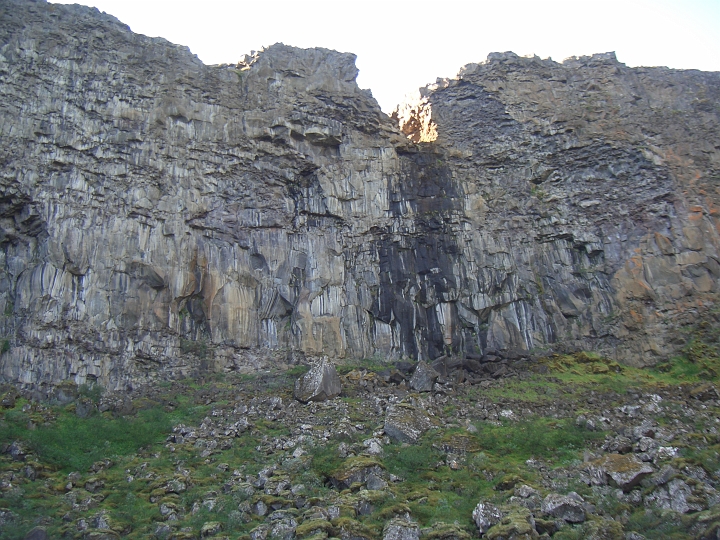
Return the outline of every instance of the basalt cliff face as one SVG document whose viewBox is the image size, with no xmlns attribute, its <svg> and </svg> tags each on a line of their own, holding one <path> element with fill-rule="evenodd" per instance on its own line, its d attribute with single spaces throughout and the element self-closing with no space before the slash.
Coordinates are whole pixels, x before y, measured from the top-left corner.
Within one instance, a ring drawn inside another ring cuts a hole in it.
<svg viewBox="0 0 720 540">
<path fill-rule="evenodd" d="M 4 0 L 0 9 L 0 331 L 7 340 L 0 362 L 2 378 L 38 387 L 66 380 L 100 383 L 113 389 L 201 370 L 251 370 L 297 362 L 303 356 L 435 359 L 442 355 L 527 355 L 563 349 L 592 349 L 627 363 L 645 366 L 673 353 L 683 342 L 677 328 L 699 316 L 714 301 L 720 276 L 718 218 L 720 198 L 720 73 L 625 67 L 611 53 L 558 62 L 499 53 L 421 91 L 420 101 L 401 107 L 391 120 L 355 82 L 354 56 L 323 49 L 302 50 L 278 44 L 235 65 L 205 66 L 186 48 L 136 34 L 117 20 L 87 7 Z"/>
</svg>

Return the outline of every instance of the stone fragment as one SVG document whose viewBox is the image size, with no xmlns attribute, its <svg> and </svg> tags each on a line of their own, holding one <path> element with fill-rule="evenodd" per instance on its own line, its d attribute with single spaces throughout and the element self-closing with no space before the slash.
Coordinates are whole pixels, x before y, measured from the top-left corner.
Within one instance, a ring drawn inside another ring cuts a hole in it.
<svg viewBox="0 0 720 540">
<path fill-rule="evenodd" d="M 433 385 L 440 375 L 433 367 L 426 363 L 421 361 L 418 364 L 410 380 L 409 385 L 412 390 L 419 392 L 429 392 L 433 390 Z"/>
<path fill-rule="evenodd" d="M 707 401 L 713 399 L 719 399 L 718 392 L 714 385 L 708 382 L 704 382 L 692 388 L 689 393 L 689 397 L 702 401 Z"/>
<path fill-rule="evenodd" d="M 261 517 L 266 515 L 268 511 L 268 508 L 266 504 L 261 500 L 259 500 L 253 505 L 251 507 L 252 512 L 257 515 Z"/>
<path fill-rule="evenodd" d="M 220 522 L 213 521 L 203 524 L 200 531 L 201 537 L 207 537 L 215 535 L 222 530 L 222 525 Z"/>
<path fill-rule="evenodd" d="M 432 423 L 428 415 L 423 411 L 406 403 L 399 403 L 388 406 L 385 419 L 384 430 L 387 435 L 396 441 L 410 443 L 416 443 L 425 432 L 432 427 Z"/>
<path fill-rule="evenodd" d="M 586 521 L 586 513 L 583 499 L 578 495 L 571 491 L 571 494 L 563 495 L 552 493 L 546 496 L 542 503 L 541 509 L 543 513 L 563 520 L 569 523 L 580 523 Z"/>
<path fill-rule="evenodd" d="M 155 530 L 155 537 L 159 539 L 163 539 L 169 537 L 170 533 L 172 532 L 172 528 L 167 523 L 162 523 L 157 526 Z"/>
<path fill-rule="evenodd" d="M 500 522 L 492 526 L 485 534 L 484 538 L 491 540 L 533 540 L 539 538 L 539 535 L 535 528 L 535 520 L 532 514 L 527 508 L 519 507 L 513 507 L 509 513 L 502 518 Z"/>
<path fill-rule="evenodd" d="M 670 510 L 682 514 L 704 510 L 708 507 L 702 502 L 703 498 L 697 496 L 701 493 L 693 493 L 693 489 L 682 479 L 673 479 L 664 486 L 656 488 L 649 494 L 645 496 L 645 505 L 657 508 L 661 510 Z"/>
<path fill-rule="evenodd" d="M 637 440 L 644 437 L 650 438 L 654 438 L 656 433 L 657 427 L 657 422 L 650 420 L 644 420 L 640 425 L 633 427 L 632 432 L 633 438 Z"/>
<path fill-rule="evenodd" d="M 393 518 L 383 527 L 383 540 L 419 540 L 420 536 L 420 532 L 417 523 L 400 518 Z"/>
<path fill-rule="evenodd" d="M 5 453 L 9 454 L 14 461 L 24 461 L 27 454 L 26 450 L 20 442 L 14 441 L 5 449 Z"/>
<path fill-rule="evenodd" d="M 626 540 L 622 524 L 612 519 L 604 518 L 599 518 L 585 523 L 581 529 L 583 540 Z"/>
<path fill-rule="evenodd" d="M 377 438 L 371 438 L 363 441 L 363 445 L 367 454 L 374 455 L 382 455 L 383 451 L 382 445 L 381 441 Z"/>
<path fill-rule="evenodd" d="M 524 484 L 515 488 L 515 495 L 523 498 L 527 498 L 536 495 L 538 495 L 538 491 L 530 486 Z"/>
<path fill-rule="evenodd" d="M 588 463 L 586 467 L 589 471 L 594 471 L 594 476 L 600 476 L 605 475 L 611 484 L 627 492 L 637 485 L 646 477 L 654 472 L 654 468 L 650 465 L 643 462 L 634 455 L 608 454 L 601 458 Z"/>
<path fill-rule="evenodd" d="M 269 515 L 267 519 L 270 523 L 270 530 L 268 536 L 270 539 L 279 540 L 291 540 L 295 537 L 295 533 L 298 523 L 294 516 L 286 510 L 278 510 Z"/>
<path fill-rule="evenodd" d="M 261 524 L 250 531 L 250 536 L 251 540 L 264 540 L 268 537 L 269 529 L 268 525 L 264 524 Z"/>
<path fill-rule="evenodd" d="M 684 481 L 680 479 L 674 479 L 668 483 L 667 488 L 671 505 L 670 503 L 670 508 L 676 512 L 681 513 L 687 513 L 691 511 L 699 511 L 703 509 L 702 506 L 693 501 L 693 492 L 689 485 Z"/>
<path fill-rule="evenodd" d="M 379 476 L 373 473 L 368 475 L 365 483 L 368 490 L 381 490 L 387 487 L 388 483 Z"/>
<path fill-rule="evenodd" d="M 0 407 L 7 408 L 15 408 L 16 400 L 20 397 L 17 391 L 12 389 L 3 394 L 0 400 Z"/>
<path fill-rule="evenodd" d="M 325 358 L 312 366 L 308 372 L 296 381 L 293 396 L 299 401 L 305 403 L 312 401 L 324 401 L 338 396 L 341 392 L 341 382 L 334 365 Z"/>
<path fill-rule="evenodd" d="M 75 414 L 81 418 L 88 418 L 98 409 L 91 399 L 87 398 L 79 398 L 76 402 Z"/>
<path fill-rule="evenodd" d="M 314 537 L 318 538 L 327 537 L 332 530 L 332 525 L 325 517 L 327 516 L 320 516 L 316 515 L 312 517 L 306 516 L 303 522 L 297 526 L 295 533 L 297 538 L 309 538 Z"/>
<path fill-rule="evenodd" d="M 165 489 L 165 493 L 174 493 L 179 494 L 184 492 L 188 489 L 186 483 L 181 480 L 177 479 L 173 479 L 166 484 Z"/>
<path fill-rule="evenodd" d="M 330 481 L 338 490 L 346 489 L 358 484 L 369 484 L 378 485 L 377 482 L 384 476 L 384 472 L 380 463 L 374 459 L 360 456 L 357 456 L 348 458 L 339 469 L 332 474 Z M 369 485 L 367 489 L 373 489 Z"/>
<path fill-rule="evenodd" d="M 423 528 L 422 533 L 423 538 L 438 540 L 471 540 L 476 535 L 471 535 L 465 528 L 458 523 L 437 522 L 428 528 Z"/>
<path fill-rule="evenodd" d="M 498 523 L 502 519 L 503 515 L 499 508 L 490 503 L 481 501 L 475 508 L 472 513 L 472 517 L 479 531 L 480 535 L 482 535 L 488 531 L 492 526 Z"/>
<path fill-rule="evenodd" d="M 631 440 L 627 437 L 623 436 L 617 436 L 612 438 L 603 445 L 603 449 L 610 452 L 622 454 L 626 454 L 632 452 L 633 445 Z"/>
<path fill-rule="evenodd" d="M 48 540 L 49 538 L 48 534 L 45 528 L 39 526 L 34 528 L 25 535 L 24 540 Z"/>
</svg>

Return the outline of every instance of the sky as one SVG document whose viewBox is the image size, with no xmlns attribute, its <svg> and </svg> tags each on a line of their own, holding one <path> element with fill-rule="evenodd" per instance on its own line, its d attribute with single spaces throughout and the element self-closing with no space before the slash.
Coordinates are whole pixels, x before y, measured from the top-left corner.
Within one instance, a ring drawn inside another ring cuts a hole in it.
<svg viewBox="0 0 720 540">
<path fill-rule="evenodd" d="M 520 55 L 534 55 L 559 61 L 568 57 L 615 51 L 619 60 L 630 66 L 665 66 L 673 68 L 720 71 L 720 0 L 414 0 L 102 0 L 62 1 L 54 3 L 82 3 L 114 15 L 137 33 L 162 37 L 174 43 L 185 45 L 206 64 L 236 63 L 243 55 L 278 42 L 299 47 L 323 47 L 356 54 L 360 88 L 369 88 L 385 112 L 391 112 L 404 96 L 441 77 L 454 77 L 462 65 L 484 61 L 490 52 L 512 51 Z"/>
</svg>

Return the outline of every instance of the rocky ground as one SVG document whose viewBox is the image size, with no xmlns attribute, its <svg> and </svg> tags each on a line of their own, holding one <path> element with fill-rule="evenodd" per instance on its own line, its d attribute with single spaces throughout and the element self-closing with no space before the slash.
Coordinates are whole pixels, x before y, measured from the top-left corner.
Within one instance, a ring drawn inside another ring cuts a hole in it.
<svg viewBox="0 0 720 540">
<path fill-rule="evenodd" d="M 496 365 L 477 375 L 459 367 L 444 376 L 427 364 L 365 362 L 337 366 L 343 393 L 317 402 L 294 399 L 294 384 L 303 370 L 249 376 L 217 375 L 206 380 L 168 382 L 123 396 L 103 395 L 96 389 L 65 389 L 53 405 L 29 401 L 11 388 L 3 396 L 0 518 L 2 538 L 272 538 L 412 539 L 421 538 L 718 538 L 720 527 L 719 397 L 714 383 L 717 358 L 703 345 L 655 370 L 634 370 L 586 353 L 528 361 L 494 360 L 505 369 L 497 379 L 486 372 L 501 372 Z M 325 367 L 320 383 L 334 371 Z"/>
</svg>

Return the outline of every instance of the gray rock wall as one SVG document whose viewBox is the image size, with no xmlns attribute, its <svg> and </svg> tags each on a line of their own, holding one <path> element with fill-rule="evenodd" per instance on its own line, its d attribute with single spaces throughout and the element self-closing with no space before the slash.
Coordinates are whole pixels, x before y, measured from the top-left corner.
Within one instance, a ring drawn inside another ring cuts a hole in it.
<svg viewBox="0 0 720 540">
<path fill-rule="evenodd" d="M 184 47 L 134 34 L 118 20 L 89 8 L 12 0 L 0 3 L 0 311 L 0 331 L 11 347 L 0 358 L 1 377 L 37 387 L 68 379 L 116 388 L 208 370 L 250 370 L 294 362 L 300 356 L 434 358 L 443 354 L 483 353 L 489 349 L 522 354 L 567 348 L 594 348 L 627 362 L 649 364 L 677 349 L 676 327 L 714 299 L 719 273 L 717 220 L 719 74 L 627 68 L 606 54 L 559 64 L 505 54 L 465 68 L 459 78 L 424 89 L 423 107 L 408 106 L 398 127 L 355 82 L 354 56 L 323 49 L 301 50 L 278 44 L 236 65 L 205 66 Z M 435 142 L 412 143 L 414 125 L 437 135 Z"/>
</svg>

